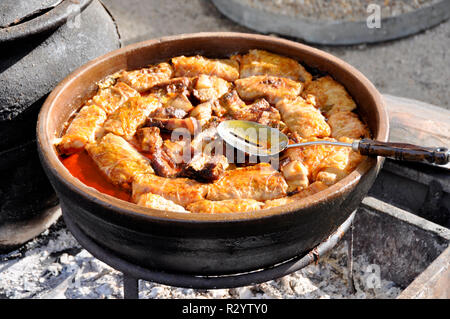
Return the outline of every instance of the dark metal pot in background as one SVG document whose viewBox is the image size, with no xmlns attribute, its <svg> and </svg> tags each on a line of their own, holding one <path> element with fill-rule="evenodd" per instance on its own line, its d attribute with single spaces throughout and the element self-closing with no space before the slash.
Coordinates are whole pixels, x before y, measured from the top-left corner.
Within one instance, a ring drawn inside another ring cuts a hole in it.
<svg viewBox="0 0 450 319">
<path fill-rule="evenodd" d="M 2 0 L 0 4 L 0 188 L 0 251 L 6 251 L 16 248 L 39 234 L 50 226 L 61 214 L 57 206 L 58 200 L 40 165 L 37 153 L 36 138 L 36 126 L 37 116 L 45 98 L 60 81 L 79 66 L 96 57 L 120 47 L 120 37 L 113 19 L 98 0 L 85 0 L 73 1 L 67 0 Z"/>
</svg>

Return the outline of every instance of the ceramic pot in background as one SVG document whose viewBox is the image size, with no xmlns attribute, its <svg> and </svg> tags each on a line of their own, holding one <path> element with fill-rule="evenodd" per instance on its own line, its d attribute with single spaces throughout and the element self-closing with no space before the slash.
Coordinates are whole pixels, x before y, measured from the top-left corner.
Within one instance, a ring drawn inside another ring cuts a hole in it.
<svg viewBox="0 0 450 319">
<path fill-rule="evenodd" d="M 60 215 L 57 198 L 39 163 L 36 142 L 36 125 L 37 117 L 44 100 L 56 85 L 70 73 L 84 63 L 121 46 L 119 33 L 111 16 L 98 0 L 81 0 L 77 2 L 65 0 L 60 1 L 56 0 L 5 0 L 0 3 L 0 172 L 2 182 L 0 186 L 0 251 L 6 251 L 16 248 L 39 234 L 50 226 Z"/>
</svg>

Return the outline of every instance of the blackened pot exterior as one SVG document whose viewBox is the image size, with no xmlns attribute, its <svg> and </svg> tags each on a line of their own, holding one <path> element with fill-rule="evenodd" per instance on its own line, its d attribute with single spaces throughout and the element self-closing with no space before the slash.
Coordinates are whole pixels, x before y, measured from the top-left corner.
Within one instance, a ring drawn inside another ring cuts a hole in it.
<svg viewBox="0 0 450 319">
<path fill-rule="evenodd" d="M 178 55 L 202 54 L 209 57 L 221 57 L 255 48 L 263 49 L 289 56 L 332 75 L 345 86 L 360 106 L 360 112 L 376 139 L 386 141 L 388 136 L 388 121 L 382 98 L 373 86 L 361 73 L 342 61 L 321 51 L 290 41 L 257 35 L 234 33 L 201 33 L 153 40 L 125 47 L 93 61 L 74 72 L 59 85 L 48 98 L 40 114 L 38 124 L 38 144 L 42 164 L 60 199 L 63 215 L 69 217 L 87 235 L 100 245 L 129 261 L 147 268 L 200 275 L 227 274 L 249 271 L 276 264 L 311 250 L 335 231 L 357 207 L 373 183 L 382 164 L 382 159 L 370 158 L 365 161 L 351 174 L 336 184 L 323 191 L 289 205 L 250 213 L 218 214 L 187 214 L 155 210 L 138 206 L 101 193 L 83 184 L 71 175 L 60 162 L 52 142 L 61 132 L 63 122 L 84 102 L 81 96 L 88 97 L 95 89 L 95 82 L 120 69 L 134 69 Z"/>
<path fill-rule="evenodd" d="M 38 113 L 45 99 L 58 82 L 79 66 L 96 57 L 120 47 L 119 35 L 111 16 L 98 1 L 84 0 L 79 2 L 78 16 L 73 16 L 74 20 L 60 26 L 61 20 L 53 14 L 48 14 L 49 20 L 46 25 L 39 24 L 43 31 L 38 34 L 37 29 L 30 27 L 29 34 L 24 31 L 13 40 L 0 37 L 0 133 L 0 174 L 2 181 L 0 188 L 0 251 L 10 251 L 36 236 L 49 227 L 61 214 L 57 207 L 58 199 L 40 164 L 36 142 L 36 125 Z M 70 2 L 66 1 L 52 10 L 71 9 Z M 13 29 L 25 28 L 20 24 L 11 28 L 11 34 Z M 34 20 L 23 23 L 34 25 Z M 60 13 L 67 18 L 66 11 Z M 58 20 L 53 22 L 52 17 Z M 72 2 L 72 6 L 78 7 Z"/>
<path fill-rule="evenodd" d="M 225 221 L 206 221 L 190 222 L 170 220 L 155 220 L 150 224 L 138 218 L 125 216 L 111 216 L 111 207 L 106 207 L 101 204 L 85 200 L 63 185 L 56 179 L 52 179 L 60 199 L 63 216 L 68 216 L 79 228 L 99 245 L 110 250 L 119 256 L 137 265 L 151 269 L 199 275 L 218 275 L 239 273 L 256 270 L 279 263 L 308 252 L 326 239 L 343 223 L 358 206 L 375 179 L 377 170 L 373 167 L 361 180 L 357 187 L 352 188 L 339 196 L 298 211 L 256 219 Z"/>
</svg>

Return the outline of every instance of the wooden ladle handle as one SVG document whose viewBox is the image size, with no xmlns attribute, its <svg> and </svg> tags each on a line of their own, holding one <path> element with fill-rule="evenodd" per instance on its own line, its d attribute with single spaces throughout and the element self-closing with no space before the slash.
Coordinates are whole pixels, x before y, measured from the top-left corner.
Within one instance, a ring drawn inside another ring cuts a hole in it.
<svg viewBox="0 0 450 319">
<path fill-rule="evenodd" d="M 415 161 L 431 163 L 442 165 L 448 164 L 450 160 L 450 153 L 448 149 L 443 147 L 435 148 L 424 147 L 410 144 L 383 142 L 366 139 L 361 139 L 358 144 L 358 150 L 362 155 L 375 156 L 381 156 L 403 161 Z"/>
</svg>

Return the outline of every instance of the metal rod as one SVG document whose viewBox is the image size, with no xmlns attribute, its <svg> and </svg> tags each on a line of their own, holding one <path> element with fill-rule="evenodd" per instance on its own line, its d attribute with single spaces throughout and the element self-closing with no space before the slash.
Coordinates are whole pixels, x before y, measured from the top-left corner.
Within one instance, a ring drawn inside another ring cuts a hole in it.
<svg viewBox="0 0 450 319">
<path fill-rule="evenodd" d="M 221 276 L 198 276 L 187 274 L 173 273 L 147 269 L 127 261 L 117 256 L 106 248 L 99 246 L 82 231 L 71 219 L 67 212 L 63 211 L 64 219 L 69 230 L 85 249 L 97 258 L 114 268 L 124 273 L 124 286 L 126 298 L 138 298 L 137 278 L 144 280 L 172 286 L 189 288 L 204 289 L 215 289 L 240 287 L 248 285 L 260 283 L 287 275 L 307 266 L 315 260 L 313 254 L 309 253 L 305 255 L 301 255 L 288 261 L 268 268 L 242 274 L 227 275 Z M 314 249 L 318 256 L 322 256 L 330 250 L 335 247 L 344 234 L 348 229 L 355 215 L 354 211 L 343 224 L 339 226 L 335 233 L 331 235 Z"/>
<path fill-rule="evenodd" d="M 353 273 L 353 247 L 354 233 L 353 231 L 354 227 L 353 225 L 354 221 L 352 220 L 349 230 L 350 232 L 350 238 L 348 246 L 348 255 L 347 259 L 348 273 L 348 280 L 350 287 L 351 293 L 354 294 L 356 293 L 356 290 L 354 282 Z"/>
<path fill-rule="evenodd" d="M 138 279 L 131 275 L 124 273 L 123 274 L 123 283 L 124 299 L 139 299 L 138 290 Z"/>
</svg>

